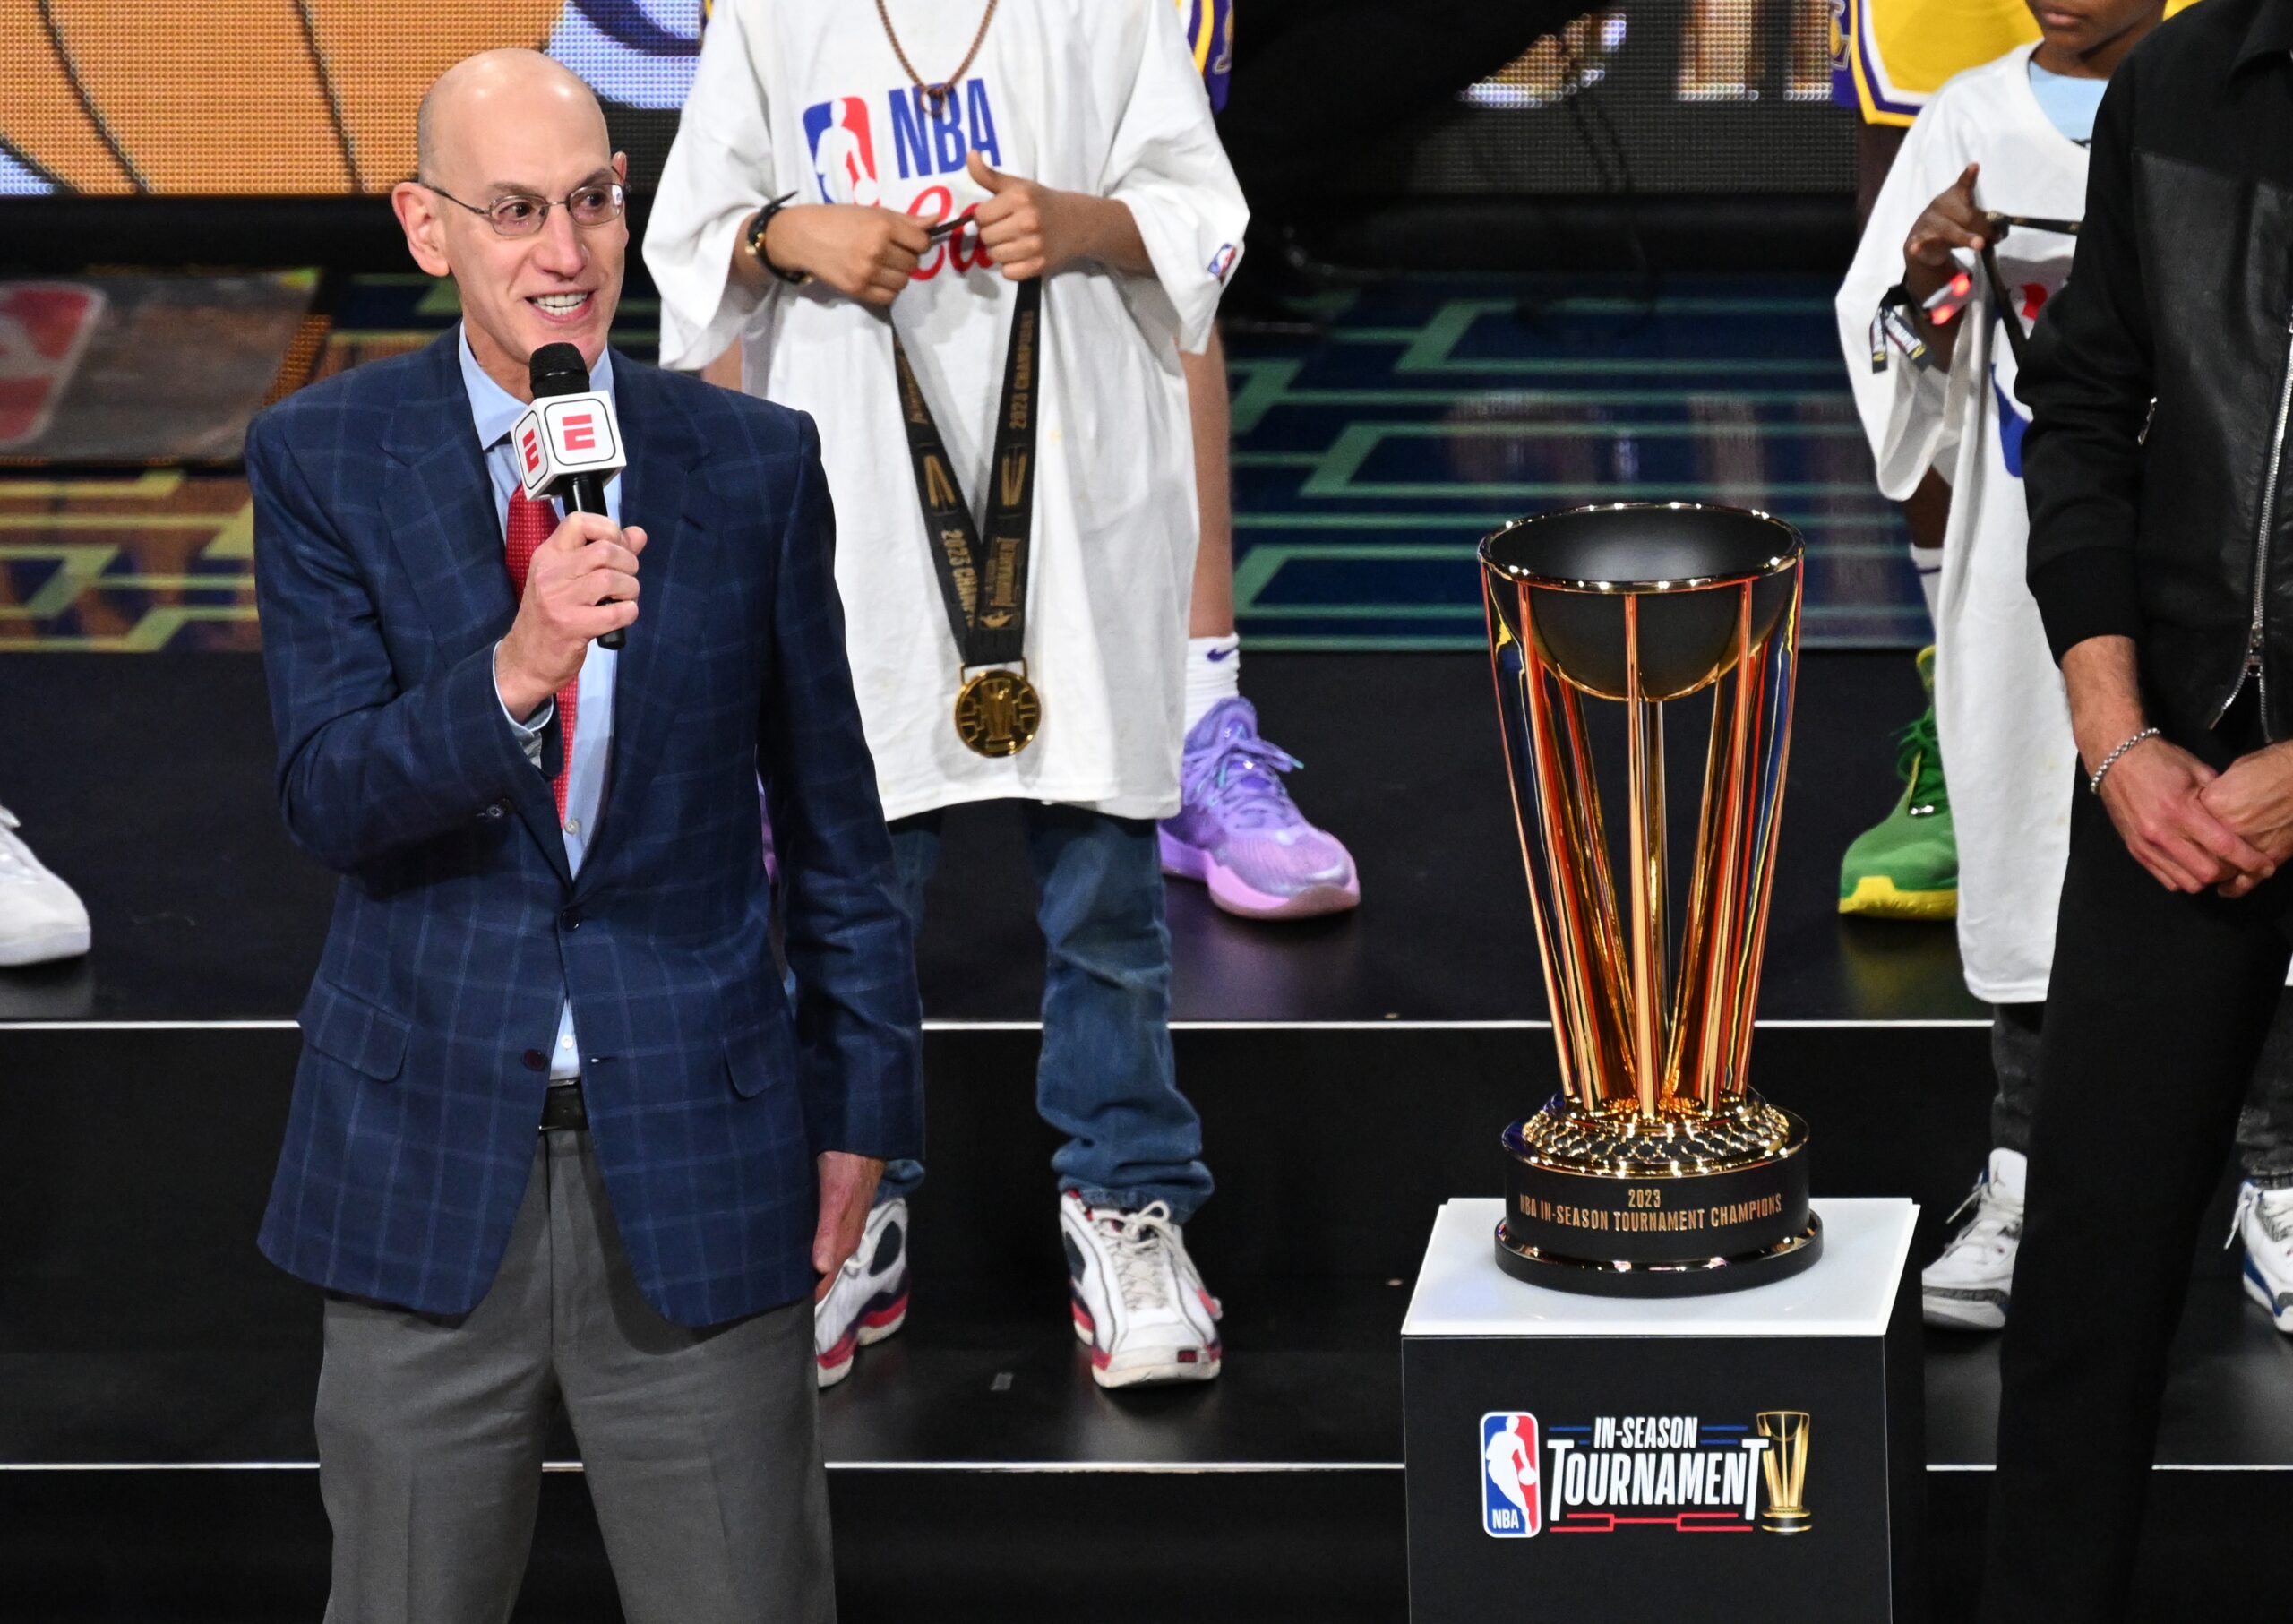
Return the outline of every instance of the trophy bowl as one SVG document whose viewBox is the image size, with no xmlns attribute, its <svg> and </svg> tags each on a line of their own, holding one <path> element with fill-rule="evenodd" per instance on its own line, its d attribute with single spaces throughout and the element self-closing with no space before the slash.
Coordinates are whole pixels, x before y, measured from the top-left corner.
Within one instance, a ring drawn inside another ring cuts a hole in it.
<svg viewBox="0 0 2293 1624">
<path fill-rule="evenodd" d="M 1618 503 L 1516 520 L 1485 538 L 1479 549 L 1504 745 L 1563 1085 L 1542 1110 L 1506 1130 L 1507 1202 L 1496 1254 L 1508 1274 L 1559 1289 L 1635 1296 L 1696 1294 L 1755 1285 L 1806 1268 L 1821 1252 L 1821 1224 L 1808 1207 L 1806 1125 L 1749 1089 L 1747 1078 L 1788 745 L 1802 572 L 1802 541 L 1791 526 L 1754 511 L 1687 503 Z M 1664 708 L 1709 691 L 1709 729 L 1692 864 L 1676 877 L 1667 856 Z M 1586 700 L 1622 706 L 1625 806 L 1602 807 Z"/>
</svg>

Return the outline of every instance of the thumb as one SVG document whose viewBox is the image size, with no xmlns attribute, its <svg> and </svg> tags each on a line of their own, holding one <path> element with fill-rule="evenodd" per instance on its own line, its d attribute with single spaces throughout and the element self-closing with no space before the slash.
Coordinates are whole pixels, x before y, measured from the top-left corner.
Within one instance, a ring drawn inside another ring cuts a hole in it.
<svg viewBox="0 0 2293 1624">
<path fill-rule="evenodd" d="M 998 172 L 988 166 L 978 150 L 975 148 L 969 152 L 966 161 L 966 173 L 975 183 L 992 194 L 1000 193 L 1010 184 L 1010 177 Z"/>
<path fill-rule="evenodd" d="M 1959 177 L 1954 189 L 1964 192 L 1971 199 L 1975 182 L 1979 176 L 1980 167 L 1980 162 L 1969 162 Z"/>
</svg>

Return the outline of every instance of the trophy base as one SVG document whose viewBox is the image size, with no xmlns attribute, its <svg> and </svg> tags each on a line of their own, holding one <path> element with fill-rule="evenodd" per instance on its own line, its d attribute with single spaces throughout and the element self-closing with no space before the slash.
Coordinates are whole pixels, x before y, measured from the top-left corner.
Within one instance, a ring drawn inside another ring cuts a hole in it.
<svg viewBox="0 0 2293 1624">
<path fill-rule="evenodd" d="M 1615 1296 L 1654 1297 L 1713 1293 L 1750 1287 L 1798 1273 L 1817 1259 L 1822 1227 L 1808 1207 L 1808 1130 L 1798 1118 L 1748 1094 L 1711 1113 L 1682 1113 L 1646 1123 L 1627 1110 L 1593 1114 L 1563 1097 L 1507 1132 L 1506 1216 L 1497 1234 L 1498 1261 L 1516 1277 L 1562 1290 Z"/>
<path fill-rule="evenodd" d="M 1791 1534 L 1807 1532 L 1812 1525 L 1812 1516 L 1804 1509 L 1781 1509 L 1772 1508 L 1760 1512 L 1757 1524 L 1763 1530 L 1775 1534 Z"/>
<path fill-rule="evenodd" d="M 1497 1261 L 1507 1275 L 1533 1285 L 1584 1294 L 1627 1298 L 1653 1298 L 1714 1294 L 1755 1287 L 1799 1274 L 1817 1260 L 1823 1249 L 1821 1220 L 1811 1213 L 1805 1231 L 1754 1252 L 1645 1266 L 1558 1255 L 1512 1243 L 1501 1224 L 1495 1233 Z"/>
</svg>

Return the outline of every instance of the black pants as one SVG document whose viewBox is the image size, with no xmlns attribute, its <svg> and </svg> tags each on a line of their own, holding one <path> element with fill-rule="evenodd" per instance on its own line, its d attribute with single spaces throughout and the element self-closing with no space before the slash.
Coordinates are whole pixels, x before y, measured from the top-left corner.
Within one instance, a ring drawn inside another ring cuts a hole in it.
<svg viewBox="0 0 2293 1624">
<path fill-rule="evenodd" d="M 2123 1618 L 2154 1447 L 2169 1347 L 2184 1302 L 2197 1225 L 2232 1148 L 2240 1109 L 2285 983 L 2293 913 L 2293 868 L 2237 902 L 2168 891 L 2133 860 L 2097 799 L 2078 793 L 2040 1051 L 2040 1086 L 2031 1138 L 2024 1221 L 2002 1356 L 2003 1393 L 1981 1619 L 1998 1624 L 2090 1624 Z M 2259 741 L 2234 724 L 2186 743 L 2216 768 Z"/>
</svg>

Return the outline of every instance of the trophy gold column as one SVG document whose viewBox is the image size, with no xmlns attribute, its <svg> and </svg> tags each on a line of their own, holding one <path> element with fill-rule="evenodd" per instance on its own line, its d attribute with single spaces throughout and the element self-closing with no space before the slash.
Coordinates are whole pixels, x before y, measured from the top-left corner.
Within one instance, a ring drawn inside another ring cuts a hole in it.
<svg viewBox="0 0 2293 1624">
<path fill-rule="evenodd" d="M 1619 1295 L 1657 1296 L 1734 1290 L 1798 1272 L 1818 1256 L 1822 1226 L 1808 1208 L 1806 1126 L 1747 1086 L 1788 743 L 1801 584 L 1802 543 L 1791 526 L 1759 512 L 1682 503 L 1585 508 L 1517 521 L 1487 537 L 1479 547 L 1499 715 L 1563 1085 L 1557 1097 L 1506 1132 L 1507 1202 L 1496 1254 L 1509 1274 L 1549 1286 Z M 1667 855 L 1667 715 L 1709 719 L 1692 854 L 1677 876 Z M 1596 769 L 1594 700 L 1621 706 L 1621 797 L 1604 806 Z"/>
</svg>

